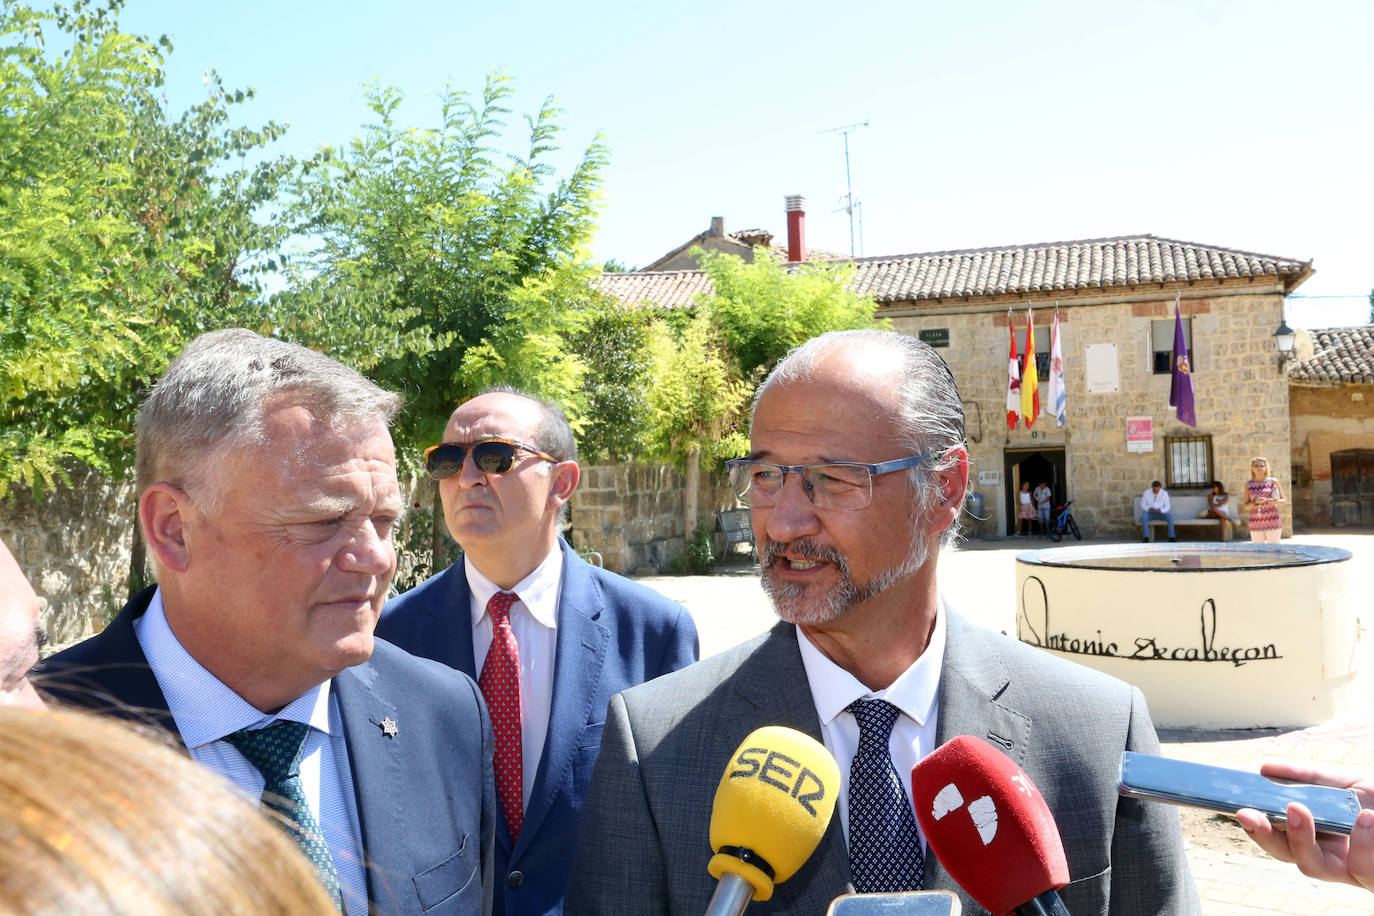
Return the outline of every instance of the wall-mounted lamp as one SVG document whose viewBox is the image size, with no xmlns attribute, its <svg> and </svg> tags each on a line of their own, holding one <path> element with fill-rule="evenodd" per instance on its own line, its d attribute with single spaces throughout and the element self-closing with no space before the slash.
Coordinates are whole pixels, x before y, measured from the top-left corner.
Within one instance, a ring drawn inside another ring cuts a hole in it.
<svg viewBox="0 0 1374 916">
<path fill-rule="evenodd" d="M 1286 325 L 1286 321 L 1281 317 L 1280 326 L 1274 331 L 1273 335 L 1278 352 L 1278 368 L 1281 375 L 1287 361 L 1292 358 L 1296 335 L 1294 331 Z"/>
</svg>

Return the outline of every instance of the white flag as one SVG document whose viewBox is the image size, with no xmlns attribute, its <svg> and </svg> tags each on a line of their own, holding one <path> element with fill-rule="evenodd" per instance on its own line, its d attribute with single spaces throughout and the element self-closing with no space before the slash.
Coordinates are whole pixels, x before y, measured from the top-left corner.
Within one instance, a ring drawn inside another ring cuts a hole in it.
<svg viewBox="0 0 1374 916">
<path fill-rule="evenodd" d="M 1009 430 L 1014 430 L 1018 421 L 1021 402 L 1019 362 L 1016 347 L 1014 327 L 1012 325 L 1012 315 L 1009 309 L 1008 316 L 1009 336 L 1010 340 L 1009 361 L 1009 376 L 1006 406 L 1007 412 L 1007 422 Z"/>
<path fill-rule="evenodd" d="M 1066 389 L 1063 369 L 1059 314 L 1056 308 L 1052 326 L 1052 338 L 1050 356 L 1050 369 L 1048 385 L 1048 409 L 1056 418 L 1057 426 L 1062 427 L 1066 424 L 1067 410 Z"/>
</svg>

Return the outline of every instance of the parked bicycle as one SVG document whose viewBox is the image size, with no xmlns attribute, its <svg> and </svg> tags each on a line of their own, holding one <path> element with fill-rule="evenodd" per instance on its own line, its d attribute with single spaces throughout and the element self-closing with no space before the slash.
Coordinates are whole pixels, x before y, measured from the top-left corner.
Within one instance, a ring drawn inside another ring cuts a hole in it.
<svg viewBox="0 0 1374 916">
<path fill-rule="evenodd" d="M 1071 533 L 1076 540 L 1082 540 L 1081 532 L 1069 508 L 1074 500 L 1070 499 L 1055 509 L 1052 526 L 1048 532 L 1049 537 L 1055 542 L 1061 541 L 1065 533 Z"/>
</svg>

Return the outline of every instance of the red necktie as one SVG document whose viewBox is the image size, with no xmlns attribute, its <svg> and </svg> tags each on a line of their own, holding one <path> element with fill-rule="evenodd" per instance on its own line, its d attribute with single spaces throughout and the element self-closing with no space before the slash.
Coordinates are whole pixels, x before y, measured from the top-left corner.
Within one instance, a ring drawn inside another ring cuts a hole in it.
<svg viewBox="0 0 1374 916">
<path fill-rule="evenodd" d="M 518 646 L 510 625 L 509 609 L 518 598 L 514 593 L 499 591 L 488 601 L 487 610 L 493 622 L 493 637 L 479 679 L 479 686 L 487 703 L 493 727 L 495 743 L 494 767 L 497 796 L 505 817 L 512 843 L 518 838 L 523 819 L 521 713 Z"/>
</svg>

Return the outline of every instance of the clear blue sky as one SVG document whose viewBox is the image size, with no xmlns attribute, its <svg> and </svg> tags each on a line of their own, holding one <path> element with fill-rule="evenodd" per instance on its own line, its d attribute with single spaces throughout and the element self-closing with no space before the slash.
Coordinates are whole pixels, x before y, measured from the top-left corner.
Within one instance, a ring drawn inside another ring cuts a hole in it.
<svg viewBox="0 0 1374 916">
<path fill-rule="evenodd" d="M 358 2 L 129 0 L 121 22 L 130 31 L 173 38 L 167 96 L 178 108 L 201 97 L 204 70 L 217 69 L 228 87 L 255 87 L 259 98 L 242 109 L 245 121 L 289 121 L 284 151 L 303 153 L 353 136 L 367 117 L 360 86 L 374 77 L 407 93 L 401 121 L 420 128 L 438 121 L 436 94 L 446 81 L 475 92 L 492 68 L 506 69 L 517 81 L 516 114 L 533 111 L 549 93 L 561 103 L 569 161 L 601 132 L 612 150 L 594 256 L 642 266 L 724 216 L 727 230 L 760 227 L 784 235 L 783 195 L 807 195 L 809 246 L 848 252 L 850 224 L 839 208 L 846 180 L 842 138 L 822 130 L 868 120 L 850 139 L 853 183 L 863 206 L 863 254 L 876 255 L 1145 233 L 1315 261 L 1316 275 L 1297 292 L 1313 298 L 1290 301 L 1290 322 L 1311 327 L 1361 323 L 1374 279 L 1374 121 L 1368 40 L 1374 33 L 1374 4 L 1355 0 L 1168 0 L 1164 2 L 796 2 L 788 4 Z"/>
</svg>

